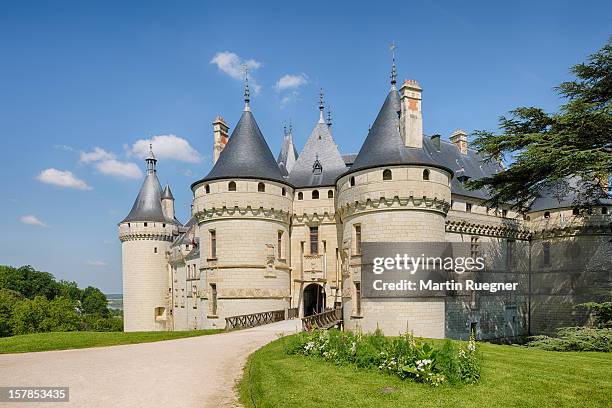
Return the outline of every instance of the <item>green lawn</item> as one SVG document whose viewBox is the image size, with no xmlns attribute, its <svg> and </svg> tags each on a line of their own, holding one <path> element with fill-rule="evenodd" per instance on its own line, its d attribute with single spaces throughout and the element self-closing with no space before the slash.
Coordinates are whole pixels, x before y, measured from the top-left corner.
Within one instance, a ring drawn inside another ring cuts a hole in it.
<svg viewBox="0 0 612 408">
<path fill-rule="evenodd" d="M 0 354 L 29 352 L 70 349 L 107 346 L 150 342 L 213 334 L 224 331 L 219 329 L 213 330 L 204 330 L 161 332 L 132 332 L 128 333 L 122 332 L 61 332 L 39 333 L 0 338 Z"/>
<path fill-rule="evenodd" d="M 287 355 L 282 348 L 286 338 L 281 338 L 257 351 L 250 358 L 239 386 L 241 401 L 248 407 L 253 407 L 251 397 L 255 400 L 257 407 L 377 407 L 555 407 L 612 407 L 612 353 L 582 352 L 552 352 L 515 346 L 480 344 L 483 360 L 482 378 L 480 384 L 455 387 L 446 385 L 436 388 L 403 380 L 376 372 L 336 366 L 330 363 L 307 357 Z"/>
</svg>

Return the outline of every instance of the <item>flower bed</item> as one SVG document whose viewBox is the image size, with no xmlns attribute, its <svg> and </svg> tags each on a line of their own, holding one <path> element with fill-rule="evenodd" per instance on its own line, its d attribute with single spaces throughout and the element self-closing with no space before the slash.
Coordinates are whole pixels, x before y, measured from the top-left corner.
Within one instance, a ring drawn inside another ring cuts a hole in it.
<svg viewBox="0 0 612 408">
<path fill-rule="evenodd" d="M 468 384 L 477 382 L 480 376 L 480 357 L 477 345 L 473 338 L 466 342 L 455 342 L 447 339 L 439 348 L 408 333 L 398 337 L 387 337 L 378 331 L 372 334 L 333 330 L 317 330 L 292 336 L 284 350 L 289 354 L 297 354 L 326 360 L 338 365 L 354 365 L 360 368 L 376 370 L 405 379 L 437 386 L 443 383 L 457 384 L 461 383 Z"/>
</svg>

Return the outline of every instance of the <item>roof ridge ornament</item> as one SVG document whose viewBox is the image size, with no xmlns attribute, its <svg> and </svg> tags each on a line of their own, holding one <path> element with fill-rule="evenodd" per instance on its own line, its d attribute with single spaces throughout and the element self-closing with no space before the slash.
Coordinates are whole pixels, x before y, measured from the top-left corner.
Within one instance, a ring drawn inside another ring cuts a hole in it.
<svg viewBox="0 0 612 408">
<path fill-rule="evenodd" d="M 323 124 L 325 123 L 324 116 L 324 112 L 323 114 L 324 108 L 324 97 L 323 88 L 320 88 L 319 99 L 319 104 L 320 116 L 318 124 L 319 123 Z"/>
<path fill-rule="evenodd" d="M 332 119 L 331 114 L 331 110 L 328 106 L 327 117 L 327 126 L 330 127 L 332 126 Z"/>
<path fill-rule="evenodd" d="M 392 60 L 391 81 L 391 88 L 392 90 L 396 90 L 397 77 L 397 73 L 395 61 L 395 51 L 397 47 L 394 41 L 390 44 L 389 49 L 392 55 Z"/>
<path fill-rule="evenodd" d="M 248 67 L 246 64 L 242 64 L 242 66 L 244 74 L 244 103 L 245 101 L 244 111 L 250 111 L 250 92 L 248 80 Z"/>
</svg>

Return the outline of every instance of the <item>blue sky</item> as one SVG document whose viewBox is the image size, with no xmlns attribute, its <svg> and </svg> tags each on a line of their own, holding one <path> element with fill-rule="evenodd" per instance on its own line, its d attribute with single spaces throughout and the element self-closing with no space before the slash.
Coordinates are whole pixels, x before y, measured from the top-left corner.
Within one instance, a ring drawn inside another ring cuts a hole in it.
<svg viewBox="0 0 612 408">
<path fill-rule="evenodd" d="M 612 26 L 612 2 L 497 2 L 312 2 L 232 2 L 228 6 L 220 2 L 64 2 L 3 2 L 0 6 L 0 131 L 3 155 L 0 163 L 3 196 L 0 200 L 0 264 L 29 265 L 83 285 L 95 285 L 109 293 L 121 292 L 121 257 L 116 225 L 129 211 L 142 181 L 142 149 L 153 137 L 159 147 L 158 175 L 162 183 L 170 182 L 176 199 L 178 218 L 187 221 L 191 196 L 189 184 L 206 174 L 211 167 L 212 120 L 220 113 L 233 127 L 242 110 L 242 85 L 235 69 L 247 60 L 259 92 L 253 92 L 251 107 L 275 156 L 279 150 L 284 122 L 293 121 L 295 141 L 300 149 L 318 118 L 318 91 L 321 86 L 333 113 L 333 134 L 343 153 L 357 152 L 388 91 L 390 65 L 389 42 L 396 41 L 399 79 L 417 79 L 423 87 L 424 131 L 448 136 L 455 128 L 496 130 L 497 118 L 514 107 L 528 105 L 554 110 L 560 102 L 551 89 L 569 76 L 568 68 L 604 45 Z"/>
</svg>

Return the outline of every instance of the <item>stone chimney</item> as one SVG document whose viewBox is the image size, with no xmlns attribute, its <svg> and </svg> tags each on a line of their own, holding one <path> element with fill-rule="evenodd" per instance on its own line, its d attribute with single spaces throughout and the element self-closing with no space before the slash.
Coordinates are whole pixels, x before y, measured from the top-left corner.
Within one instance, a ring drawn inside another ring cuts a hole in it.
<svg viewBox="0 0 612 408">
<path fill-rule="evenodd" d="M 467 133 L 460 129 L 458 129 L 454 131 L 450 137 L 450 141 L 457 147 L 462 154 L 467 154 L 468 150 L 468 146 Z"/>
<path fill-rule="evenodd" d="M 405 146 L 409 147 L 422 148 L 423 129 L 421 105 L 421 99 L 422 89 L 416 80 L 406 80 L 403 84 L 400 90 L 401 101 L 400 124 L 400 133 L 404 142 Z"/>
<path fill-rule="evenodd" d="M 213 122 L 213 137 L 214 141 L 213 148 L 213 165 L 216 163 L 221 153 L 228 141 L 228 132 L 229 128 L 224 120 L 221 116 L 217 116 Z"/>
</svg>

